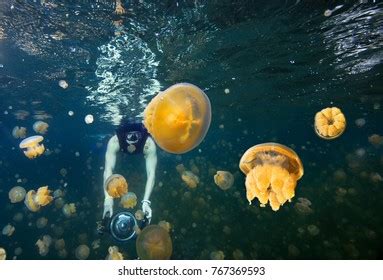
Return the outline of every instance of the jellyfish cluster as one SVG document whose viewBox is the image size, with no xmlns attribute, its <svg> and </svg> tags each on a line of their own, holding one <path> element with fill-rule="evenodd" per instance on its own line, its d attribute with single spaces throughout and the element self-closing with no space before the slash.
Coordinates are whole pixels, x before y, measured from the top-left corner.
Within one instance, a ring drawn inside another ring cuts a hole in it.
<svg viewBox="0 0 383 280">
<path fill-rule="evenodd" d="M 122 175 L 118 174 L 113 174 L 105 181 L 106 190 L 109 195 L 114 198 L 119 198 L 128 192 L 128 184 L 126 180 Z"/>
<path fill-rule="evenodd" d="M 299 158 L 295 152 L 286 146 L 276 143 L 264 143 L 252 147 L 244 153 L 240 161 L 240 169 L 246 176 L 246 197 L 250 204 L 254 198 L 257 198 L 263 208 L 269 201 L 272 210 L 277 211 L 287 201 L 291 201 L 295 194 L 295 190 L 297 182 L 303 175 L 303 166 Z"/>
<path fill-rule="evenodd" d="M 149 103 L 144 112 L 144 124 L 147 129 L 158 145 L 164 150 L 171 153 L 178 154 L 185 153 L 193 149 L 201 143 L 205 136 L 209 128 L 211 120 L 211 107 L 210 102 L 207 96 L 201 89 L 194 85 L 186 83 L 181 83 L 172 86 L 156 95 Z"/>
<path fill-rule="evenodd" d="M 30 211 L 35 212 L 39 211 L 41 207 L 48 205 L 53 200 L 53 196 L 51 196 L 51 192 L 48 188 L 48 186 L 43 186 L 38 189 L 37 192 L 33 190 L 28 191 L 25 197 L 24 203 Z"/>
</svg>

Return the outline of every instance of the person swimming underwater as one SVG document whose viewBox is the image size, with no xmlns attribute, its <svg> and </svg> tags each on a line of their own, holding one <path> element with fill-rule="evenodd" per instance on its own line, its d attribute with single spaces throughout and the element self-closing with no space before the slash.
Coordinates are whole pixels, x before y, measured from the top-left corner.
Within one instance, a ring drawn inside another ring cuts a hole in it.
<svg viewBox="0 0 383 280">
<path fill-rule="evenodd" d="M 146 161 L 146 169 L 147 177 L 144 195 L 141 202 L 142 206 L 142 210 L 150 223 L 152 215 L 150 196 L 154 187 L 155 177 L 155 173 L 157 162 L 156 145 L 148 132 L 142 123 L 132 120 L 128 120 L 121 123 L 116 130 L 116 134 L 109 139 L 105 156 L 105 165 L 103 177 L 103 187 L 105 196 L 104 201 L 103 219 L 107 216 L 111 217 L 113 214 L 113 198 L 106 192 L 106 180 L 112 175 L 115 168 L 117 155 L 119 151 L 132 155 L 143 154 Z"/>
</svg>

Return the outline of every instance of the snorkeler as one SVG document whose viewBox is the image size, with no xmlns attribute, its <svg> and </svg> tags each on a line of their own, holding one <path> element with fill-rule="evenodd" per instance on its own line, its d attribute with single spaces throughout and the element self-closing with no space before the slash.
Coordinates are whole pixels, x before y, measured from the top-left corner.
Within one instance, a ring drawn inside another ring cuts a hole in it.
<svg viewBox="0 0 383 280">
<path fill-rule="evenodd" d="M 108 193 L 106 189 L 106 181 L 113 173 L 115 166 L 117 153 L 121 151 L 130 155 L 139 154 L 143 154 L 146 161 L 146 168 L 147 178 L 143 200 L 141 202 L 142 206 L 142 210 L 149 222 L 152 216 L 151 203 L 149 199 L 153 189 L 155 180 L 155 172 L 157 161 L 156 146 L 149 133 L 141 122 L 125 121 L 116 129 L 116 135 L 112 136 L 108 143 L 105 158 L 105 167 L 103 177 L 103 185 L 105 197 L 104 204 L 103 218 L 113 216 L 113 198 Z"/>
</svg>

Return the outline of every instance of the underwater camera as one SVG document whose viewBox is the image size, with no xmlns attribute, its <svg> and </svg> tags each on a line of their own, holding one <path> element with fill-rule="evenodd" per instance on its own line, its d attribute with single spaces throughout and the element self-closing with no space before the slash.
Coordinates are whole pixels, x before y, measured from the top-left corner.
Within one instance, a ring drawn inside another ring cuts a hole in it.
<svg viewBox="0 0 383 280">
<path fill-rule="evenodd" d="M 135 229 L 136 225 L 141 231 L 145 226 L 149 224 L 148 220 L 145 215 L 144 220 L 138 221 L 133 214 L 127 211 L 122 211 L 124 212 L 119 212 L 110 217 L 108 212 L 104 219 L 97 223 L 97 232 L 101 235 L 105 233 L 109 233 L 114 239 L 118 241 L 123 242 L 127 241 L 136 237 L 136 233 Z"/>
</svg>

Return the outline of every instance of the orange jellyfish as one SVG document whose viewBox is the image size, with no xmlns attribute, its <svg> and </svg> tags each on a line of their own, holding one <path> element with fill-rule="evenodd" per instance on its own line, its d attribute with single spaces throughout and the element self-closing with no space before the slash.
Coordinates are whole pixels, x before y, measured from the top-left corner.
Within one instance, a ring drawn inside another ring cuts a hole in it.
<svg viewBox="0 0 383 280">
<path fill-rule="evenodd" d="M 9 194 L 9 198 L 11 202 L 12 203 L 16 203 L 21 201 L 24 200 L 26 193 L 25 189 L 24 188 L 19 186 L 15 186 L 10 190 L 8 196 Z"/>
<path fill-rule="evenodd" d="M 344 115 L 339 108 L 335 107 L 329 108 L 329 107 L 322 110 L 315 115 L 315 131 L 318 136 L 322 138 L 327 140 L 334 139 L 338 137 L 345 131 L 346 125 L 346 120 Z"/>
<path fill-rule="evenodd" d="M 12 136 L 17 139 L 21 138 L 21 139 L 26 137 L 26 133 L 27 131 L 25 127 L 23 127 L 15 126 L 12 131 Z"/>
<path fill-rule="evenodd" d="M 178 154 L 186 153 L 199 145 L 204 138 L 210 125 L 211 119 L 211 107 L 210 102 L 207 96 L 201 89 L 194 85 L 187 83 L 180 83 L 172 86 L 155 96 L 144 111 L 144 125 L 157 143 L 162 149 L 168 152 Z"/>
<path fill-rule="evenodd" d="M 137 202 L 137 197 L 134 192 L 129 192 L 127 193 L 121 197 L 121 199 L 120 203 L 122 207 L 127 208 L 134 208 L 136 206 Z"/>
<path fill-rule="evenodd" d="M 32 136 L 25 139 L 21 142 L 19 146 L 22 149 L 27 149 L 25 150 L 24 150 L 24 154 L 30 159 L 36 158 L 37 157 L 41 155 L 45 150 L 45 148 L 43 144 L 38 144 L 45 139 L 41 136 Z"/>
<path fill-rule="evenodd" d="M 114 198 L 118 198 L 127 193 L 128 191 L 128 184 L 125 178 L 121 175 L 117 174 L 110 175 L 106 182 L 105 181 L 106 189 L 109 195 Z"/>
<path fill-rule="evenodd" d="M 31 190 L 26 194 L 24 202 L 28 209 L 33 212 L 37 212 L 41 207 L 41 206 L 45 206 L 50 203 L 53 199 L 54 198 L 50 195 L 51 191 L 48 188 L 48 186 L 43 186 L 45 187 L 40 187 L 37 192 L 37 193 L 33 190 Z"/>
<path fill-rule="evenodd" d="M 123 255 L 119 252 L 119 248 L 116 246 L 110 246 L 108 249 L 108 254 L 106 258 L 106 260 L 124 260 Z"/>
<path fill-rule="evenodd" d="M 239 167 L 246 176 L 246 196 L 250 204 L 253 199 L 257 197 L 262 207 L 269 202 L 272 209 L 276 211 L 287 201 L 291 201 L 295 194 L 295 190 L 297 182 L 303 175 L 303 166 L 300 159 L 294 151 L 283 145 L 275 143 L 264 143 L 249 148 L 243 155 L 240 161 Z"/>
<path fill-rule="evenodd" d="M 171 228 L 171 224 L 168 222 L 164 220 L 163 220 L 159 222 L 158 225 L 165 229 L 167 232 L 170 232 Z"/>
<path fill-rule="evenodd" d="M 199 182 L 199 177 L 190 171 L 184 171 L 181 176 L 182 180 L 185 182 L 188 187 L 192 188 L 196 188 Z"/>
<path fill-rule="evenodd" d="M 47 131 L 49 126 L 46 122 L 40 121 L 36 121 L 33 125 L 33 129 L 36 133 L 45 134 Z"/>
<path fill-rule="evenodd" d="M 234 181 L 234 177 L 230 172 L 226 171 L 217 171 L 216 175 L 214 175 L 214 181 L 217 186 L 223 190 L 227 190 L 228 189 L 233 185 Z"/>
<path fill-rule="evenodd" d="M 139 235 L 136 241 L 136 250 L 139 258 L 145 260 L 156 260 L 169 259 L 172 253 L 172 242 L 169 233 L 164 229 L 160 226 L 156 225 L 150 225 L 145 227 Z"/>
<path fill-rule="evenodd" d="M 6 252 L 4 248 L 0 247 L 0 260 L 5 260 L 6 258 Z"/>
</svg>

